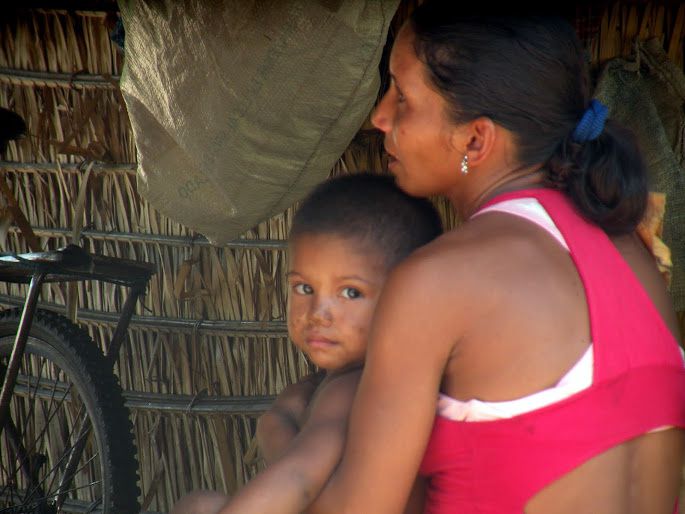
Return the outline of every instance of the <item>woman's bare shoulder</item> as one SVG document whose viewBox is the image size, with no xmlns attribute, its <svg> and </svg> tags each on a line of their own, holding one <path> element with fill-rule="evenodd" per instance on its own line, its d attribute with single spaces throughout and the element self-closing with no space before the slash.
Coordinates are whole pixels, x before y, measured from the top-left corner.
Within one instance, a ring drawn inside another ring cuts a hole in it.
<svg viewBox="0 0 685 514">
<path fill-rule="evenodd" d="M 429 334 L 434 343 L 431 347 L 437 347 L 437 341 L 444 339 L 445 346 L 452 345 L 459 336 L 455 331 L 455 326 L 462 332 L 469 331 L 471 325 L 481 319 L 484 314 L 492 309 L 493 293 L 502 282 L 497 266 L 493 264 L 503 254 L 492 249 L 486 238 L 473 238 L 470 231 L 453 230 L 417 250 L 394 269 L 387 280 L 376 313 L 392 321 L 392 325 L 404 334 L 425 337 Z M 430 327 L 426 325 L 426 320 L 431 320 Z"/>
<path fill-rule="evenodd" d="M 480 220 L 474 220 L 449 231 L 416 251 L 398 266 L 396 274 L 404 280 L 408 280 L 418 287 L 428 287 L 443 286 L 450 280 L 458 280 L 462 287 L 472 287 L 477 290 L 487 287 L 489 280 L 501 281 L 503 277 L 498 275 L 498 270 L 507 271 L 501 265 L 495 267 L 495 263 L 502 263 L 503 256 L 507 256 L 506 261 L 515 267 L 517 256 L 523 255 L 522 249 L 532 245 L 508 225 L 508 221 L 493 223 L 480 223 Z"/>
</svg>

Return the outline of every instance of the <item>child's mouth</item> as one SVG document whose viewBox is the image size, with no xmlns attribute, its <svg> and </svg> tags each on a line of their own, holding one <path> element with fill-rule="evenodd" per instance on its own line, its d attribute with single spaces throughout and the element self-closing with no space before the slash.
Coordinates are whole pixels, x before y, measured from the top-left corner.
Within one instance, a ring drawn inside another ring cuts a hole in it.
<svg viewBox="0 0 685 514">
<path fill-rule="evenodd" d="M 307 345 L 312 348 L 329 348 L 335 345 L 335 341 L 333 341 L 327 338 L 319 336 L 307 338 Z"/>
</svg>

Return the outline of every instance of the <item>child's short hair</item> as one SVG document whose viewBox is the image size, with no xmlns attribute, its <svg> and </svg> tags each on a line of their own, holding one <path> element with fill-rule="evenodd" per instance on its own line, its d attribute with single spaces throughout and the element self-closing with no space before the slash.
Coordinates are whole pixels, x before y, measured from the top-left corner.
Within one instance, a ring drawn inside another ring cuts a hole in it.
<svg viewBox="0 0 685 514">
<path fill-rule="evenodd" d="M 335 177 L 320 184 L 304 199 L 294 217 L 290 234 L 291 241 L 304 234 L 331 234 L 353 239 L 385 254 L 387 264 L 392 267 L 415 249 L 429 242 L 442 233 L 442 223 L 438 212 L 429 200 L 409 196 L 397 187 L 392 176 L 367 173 L 358 173 Z"/>
</svg>

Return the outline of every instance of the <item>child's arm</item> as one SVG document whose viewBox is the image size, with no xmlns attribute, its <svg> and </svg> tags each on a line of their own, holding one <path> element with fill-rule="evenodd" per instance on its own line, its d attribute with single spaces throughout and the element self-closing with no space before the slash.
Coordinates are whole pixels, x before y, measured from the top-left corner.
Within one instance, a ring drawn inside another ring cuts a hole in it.
<svg viewBox="0 0 685 514">
<path fill-rule="evenodd" d="M 259 450 L 267 465 L 275 461 L 287 448 L 302 427 L 309 403 L 317 387 L 323 378 L 324 373 L 320 372 L 306 376 L 298 382 L 287 387 L 282 391 L 269 409 L 259 417 L 257 422 L 256 435 Z"/>
<path fill-rule="evenodd" d="M 316 497 L 323 487 L 339 461 L 344 447 L 348 416 L 360 374 L 358 370 L 334 378 L 322 385 L 311 405 L 309 415 L 302 429 L 282 456 L 240 490 L 220 512 L 220 514 L 261 514 L 266 513 L 297 514 L 303 511 Z"/>
</svg>

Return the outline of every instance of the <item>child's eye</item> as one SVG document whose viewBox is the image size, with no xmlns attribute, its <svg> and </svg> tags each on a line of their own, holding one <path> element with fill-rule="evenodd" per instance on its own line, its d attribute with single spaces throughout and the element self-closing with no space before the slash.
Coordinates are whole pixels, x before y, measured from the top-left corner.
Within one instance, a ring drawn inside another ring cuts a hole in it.
<svg viewBox="0 0 685 514">
<path fill-rule="evenodd" d="M 308 295 L 313 293 L 313 289 L 309 284 L 303 283 L 298 284 L 294 285 L 293 290 L 298 294 L 304 295 Z"/>
<path fill-rule="evenodd" d="M 362 294 L 358 289 L 351 287 L 347 287 L 343 289 L 341 294 L 344 298 L 351 299 L 355 299 L 359 298 L 363 295 Z"/>
</svg>

